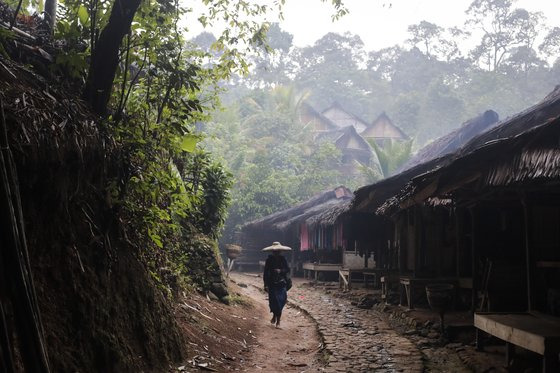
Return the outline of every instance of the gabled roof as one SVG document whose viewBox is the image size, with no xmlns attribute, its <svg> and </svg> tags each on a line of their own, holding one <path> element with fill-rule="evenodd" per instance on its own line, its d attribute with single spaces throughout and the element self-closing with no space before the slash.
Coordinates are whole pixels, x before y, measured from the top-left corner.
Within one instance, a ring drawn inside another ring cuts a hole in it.
<svg viewBox="0 0 560 373">
<path fill-rule="evenodd" d="M 373 152 L 372 148 L 366 140 L 356 131 L 355 127 L 351 126 L 348 126 L 343 128 L 339 131 L 340 135 L 335 141 L 335 145 L 340 149 L 351 149 L 364 150 L 369 152 Z"/>
<path fill-rule="evenodd" d="M 312 197 L 308 200 L 292 207 L 249 222 L 242 227 L 243 230 L 258 229 L 268 228 L 282 230 L 288 227 L 292 224 L 303 221 L 314 214 L 319 213 L 341 200 L 348 200 L 352 198 L 352 192 L 344 186 L 340 186 L 335 188 L 318 194 Z"/>
<path fill-rule="evenodd" d="M 493 120 L 497 114 L 492 111 L 488 111 L 466 122 L 457 130 L 440 138 L 419 151 L 418 154 L 408 167 L 403 167 L 404 170 L 390 177 L 373 184 L 362 187 L 355 191 L 355 196 L 352 205 L 352 209 L 358 211 L 366 211 L 373 212 L 382 204 L 401 190 L 411 178 L 426 172 L 442 165 L 450 155 L 447 149 L 456 149 L 478 134 L 477 130 L 482 131 L 488 127 L 488 122 Z"/>
<path fill-rule="evenodd" d="M 367 128 L 368 124 L 365 120 L 350 112 L 343 108 L 339 103 L 335 101 L 332 105 L 325 109 L 321 112 L 324 116 L 328 118 L 333 122 L 339 127 L 345 127 L 351 125 L 355 127 L 358 131 L 362 131 Z"/>
<path fill-rule="evenodd" d="M 314 128 L 311 129 L 315 131 L 335 130 L 339 127 L 332 121 L 316 110 L 308 103 L 304 102 L 300 108 L 300 120 L 305 127 L 310 125 Z"/>
<path fill-rule="evenodd" d="M 367 128 L 360 133 L 360 135 L 366 138 L 385 139 L 400 139 L 404 140 L 409 138 L 399 127 L 395 125 L 385 112 L 382 112 Z"/>
</svg>

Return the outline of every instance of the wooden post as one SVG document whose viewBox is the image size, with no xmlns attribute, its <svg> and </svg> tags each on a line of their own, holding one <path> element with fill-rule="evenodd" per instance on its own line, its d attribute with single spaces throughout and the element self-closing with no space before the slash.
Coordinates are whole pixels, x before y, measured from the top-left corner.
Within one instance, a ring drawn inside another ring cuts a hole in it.
<svg viewBox="0 0 560 373">
<path fill-rule="evenodd" d="M 507 342 L 506 343 L 506 352 L 505 356 L 506 362 L 506 367 L 508 367 L 510 366 L 515 354 L 515 346 L 513 343 Z"/>
<path fill-rule="evenodd" d="M 290 272 L 290 276 L 292 277 L 294 276 L 295 266 L 295 248 L 293 248 L 291 252 L 291 261 Z"/>
<path fill-rule="evenodd" d="M 477 287 L 478 285 L 476 279 L 477 262 L 476 253 L 476 242 L 475 244 L 476 236 L 476 223 L 477 225 L 476 216 L 476 207 L 470 207 L 469 210 L 471 217 L 471 270 L 472 282 L 471 305 L 471 313 L 475 314 L 474 313 L 476 309 L 477 293 Z"/>
<path fill-rule="evenodd" d="M 455 247 L 456 257 L 455 259 L 456 263 L 456 275 L 458 279 L 461 276 L 460 271 L 460 239 L 462 231 L 462 228 L 460 219 L 459 214 L 457 210 L 459 208 L 455 208 L 454 210 L 455 226 L 455 241 L 456 249 Z"/>
<path fill-rule="evenodd" d="M 530 242 L 529 229 L 530 231 L 529 222 L 529 214 L 526 197 L 525 196 L 522 200 L 524 216 L 525 239 L 526 259 L 527 290 L 527 301 L 528 311 L 532 312 L 534 303 L 532 287 L 533 286 L 532 275 L 532 257 L 530 247 Z"/>
<path fill-rule="evenodd" d="M 419 265 L 419 247 L 422 243 L 422 239 L 420 219 L 420 212 L 418 206 L 413 206 L 414 220 L 414 242 L 415 240 L 414 247 L 414 262 L 413 277 L 416 277 Z"/>
</svg>

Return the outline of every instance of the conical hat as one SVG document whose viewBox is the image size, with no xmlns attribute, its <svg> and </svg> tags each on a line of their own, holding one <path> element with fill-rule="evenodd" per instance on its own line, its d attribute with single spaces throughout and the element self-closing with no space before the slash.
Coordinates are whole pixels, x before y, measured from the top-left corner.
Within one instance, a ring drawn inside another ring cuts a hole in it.
<svg viewBox="0 0 560 373">
<path fill-rule="evenodd" d="M 278 241 L 274 242 L 273 243 L 271 246 L 266 247 L 261 251 L 277 251 L 275 250 L 282 251 L 290 251 L 292 250 L 290 247 L 281 245 L 280 242 L 276 242 Z"/>
</svg>

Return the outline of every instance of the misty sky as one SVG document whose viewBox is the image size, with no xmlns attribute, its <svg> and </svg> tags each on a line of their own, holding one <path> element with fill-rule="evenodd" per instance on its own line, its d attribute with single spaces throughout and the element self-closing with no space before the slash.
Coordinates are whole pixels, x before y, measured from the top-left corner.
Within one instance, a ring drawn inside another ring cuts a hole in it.
<svg viewBox="0 0 560 373">
<path fill-rule="evenodd" d="M 425 20 L 446 27 L 463 25 L 465 18 L 465 11 L 473 0 L 344 0 L 351 13 L 332 23 L 330 16 L 333 11 L 331 6 L 318 0 L 287 0 L 284 12 L 284 21 L 281 21 L 281 27 L 294 35 L 294 44 L 301 46 L 309 45 L 328 32 L 335 32 L 342 33 L 346 31 L 360 35 L 367 50 L 375 50 L 401 43 L 408 38 L 407 26 Z M 546 15 L 548 26 L 560 26 L 558 18 L 560 11 L 560 0 L 518 0 L 515 5 L 531 11 L 541 11 Z"/>
<path fill-rule="evenodd" d="M 284 11 L 284 20 L 280 21 L 281 27 L 294 35 L 294 44 L 300 47 L 312 44 L 318 39 L 329 32 L 343 33 L 348 31 L 361 37 L 365 45 L 366 50 L 377 50 L 397 44 L 401 44 L 408 38 L 407 27 L 425 20 L 443 27 L 457 26 L 462 27 L 465 19 L 465 11 L 473 0 L 343 0 L 351 13 L 332 23 L 331 17 L 334 12 L 329 0 L 325 2 L 318 0 L 286 0 Z M 531 11 L 540 11 L 545 14 L 548 26 L 560 26 L 560 21 L 556 20 L 560 12 L 560 0 L 518 0 L 515 5 Z M 195 20 L 200 14 L 199 10 L 206 9 L 196 2 L 185 1 L 186 5 L 194 8 L 194 12 L 186 19 L 189 30 L 189 35 L 194 36 L 205 30 Z M 222 32 L 221 27 L 214 29 L 205 29 L 217 35 Z M 268 21 L 279 21 L 276 16 L 270 15 Z M 272 4 L 275 0 L 259 0 L 258 3 L 268 2 Z"/>
</svg>

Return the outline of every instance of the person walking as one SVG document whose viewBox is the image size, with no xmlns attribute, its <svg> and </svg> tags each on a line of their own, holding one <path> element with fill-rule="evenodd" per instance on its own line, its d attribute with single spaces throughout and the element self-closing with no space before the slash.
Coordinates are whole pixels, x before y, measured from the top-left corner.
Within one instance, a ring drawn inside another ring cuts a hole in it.
<svg viewBox="0 0 560 373">
<path fill-rule="evenodd" d="M 264 288 L 268 293 L 270 312 L 274 314 L 270 322 L 276 325 L 276 328 L 279 328 L 283 309 L 287 301 L 287 292 L 291 287 L 290 270 L 286 258 L 280 254 L 283 251 L 288 251 L 292 249 L 282 245 L 278 242 L 274 242 L 272 246 L 267 247 L 262 251 L 271 251 L 272 253 L 266 260 L 263 274 Z"/>
</svg>

